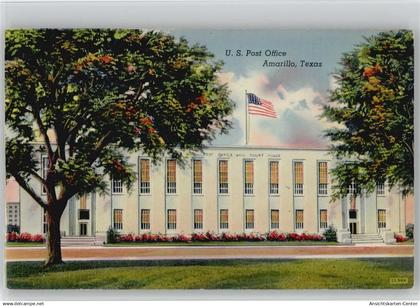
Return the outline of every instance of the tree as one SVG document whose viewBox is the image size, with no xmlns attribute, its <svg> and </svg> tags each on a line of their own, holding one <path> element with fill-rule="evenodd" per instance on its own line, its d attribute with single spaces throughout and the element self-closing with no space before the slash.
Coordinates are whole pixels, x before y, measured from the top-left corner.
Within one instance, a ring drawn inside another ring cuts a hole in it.
<svg viewBox="0 0 420 306">
<path fill-rule="evenodd" d="M 165 152 L 182 161 L 183 152 L 201 150 L 204 141 L 211 141 L 218 132 L 226 132 L 231 125 L 226 116 L 230 114 L 233 107 L 226 85 L 219 84 L 217 74 L 223 66 L 202 46 L 190 46 L 184 38 L 177 40 L 172 36 L 161 32 L 134 30 L 43 30 L 10 30 L 6 32 L 6 122 L 9 134 L 6 140 L 6 167 L 8 176 L 13 176 L 22 188 L 46 211 L 49 229 L 47 238 L 48 252 L 47 265 L 61 263 L 60 219 L 69 199 L 74 196 L 96 191 L 107 192 L 107 177 L 120 180 L 130 189 L 135 179 L 135 174 L 127 161 L 127 153 L 140 149 L 157 161 Z M 48 170 L 46 176 L 40 175 L 39 154 L 48 155 Z M 46 192 L 46 199 L 38 194 L 30 181 L 37 180 Z M 40 132 L 42 145 L 35 144 L 35 129 Z"/>
<path fill-rule="evenodd" d="M 401 187 L 405 194 L 413 192 L 414 172 L 414 150 L 413 146 L 414 134 L 414 56 L 413 33 L 407 30 L 385 32 L 371 37 L 352 51 L 344 54 L 341 60 L 341 67 L 336 73 L 337 88 L 330 93 L 330 103 L 324 107 L 323 116 L 332 122 L 337 123 L 338 127 L 327 130 L 326 135 L 332 139 L 331 151 L 339 160 L 336 168 L 331 171 L 335 179 L 333 197 L 337 198 L 347 194 L 347 188 L 352 182 L 357 186 L 356 195 L 363 190 L 371 193 L 375 188 L 377 183 L 387 183 L 390 188 L 394 186 Z"/>
</svg>

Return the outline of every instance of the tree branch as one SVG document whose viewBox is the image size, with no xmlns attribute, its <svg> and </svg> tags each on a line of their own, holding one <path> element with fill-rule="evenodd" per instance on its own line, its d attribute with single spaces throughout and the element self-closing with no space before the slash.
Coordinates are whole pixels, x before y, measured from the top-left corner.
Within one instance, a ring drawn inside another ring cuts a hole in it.
<svg viewBox="0 0 420 306">
<path fill-rule="evenodd" d="M 47 204 L 45 202 L 27 183 L 23 178 L 16 173 L 12 173 L 12 174 L 15 179 L 24 190 L 38 203 L 41 207 L 45 209 L 47 208 Z"/>
</svg>

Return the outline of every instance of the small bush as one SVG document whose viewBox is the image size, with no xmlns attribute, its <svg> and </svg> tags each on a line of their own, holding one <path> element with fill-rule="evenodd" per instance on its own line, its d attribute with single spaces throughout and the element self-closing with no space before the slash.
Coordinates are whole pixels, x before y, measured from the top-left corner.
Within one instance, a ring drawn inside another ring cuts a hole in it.
<svg viewBox="0 0 420 306">
<path fill-rule="evenodd" d="M 109 228 L 107 232 L 107 243 L 115 243 L 120 241 L 120 233 L 112 228 L 113 227 L 109 227 Z"/>
<path fill-rule="evenodd" d="M 414 224 L 410 224 L 412 223 L 406 225 L 406 237 L 409 239 L 414 239 Z"/>
<path fill-rule="evenodd" d="M 324 231 L 323 236 L 324 236 L 326 241 L 332 242 L 336 242 L 337 240 L 337 232 L 335 228 L 331 225 Z"/>
<path fill-rule="evenodd" d="M 402 235 L 395 234 L 394 237 L 396 240 L 396 242 L 404 242 L 408 240 L 408 238 L 407 238 Z"/>
<path fill-rule="evenodd" d="M 32 242 L 43 242 L 41 243 L 45 242 L 45 237 L 41 234 L 36 234 L 32 236 Z"/>
<path fill-rule="evenodd" d="M 30 233 L 24 232 L 26 233 L 22 233 L 18 235 L 17 241 L 20 242 L 31 242 L 32 240 L 32 235 Z"/>
<path fill-rule="evenodd" d="M 16 242 L 18 239 L 18 235 L 19 237 L 18 233 L 14 232 L 9 232 L 11 233 L 7 233 L 6 237 L 6 241 L 9 242 Z"/>
</svg>

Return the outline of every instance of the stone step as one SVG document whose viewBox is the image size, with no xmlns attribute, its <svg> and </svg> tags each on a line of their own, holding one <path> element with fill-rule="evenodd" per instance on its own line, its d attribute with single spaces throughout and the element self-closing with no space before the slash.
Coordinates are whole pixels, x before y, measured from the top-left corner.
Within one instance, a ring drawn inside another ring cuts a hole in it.
<svg viewBox="0 0 420 306">
<path fill-rule="evenodd" d="M 95 243 L 96 238 L 92 236 L 83 236 L 81 237 L 62 237 L 61 242 L 62 245 L 67 245 L 65 246 L 72 245 L 94 245 Z"/>
</svg>

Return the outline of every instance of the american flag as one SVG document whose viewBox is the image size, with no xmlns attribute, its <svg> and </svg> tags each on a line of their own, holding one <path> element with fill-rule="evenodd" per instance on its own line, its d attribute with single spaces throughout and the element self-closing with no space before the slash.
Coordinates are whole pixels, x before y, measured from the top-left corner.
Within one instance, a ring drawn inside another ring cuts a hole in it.
<svg viewBox="0 0 420 306">
<path fill-rule="evenodd" d="M 252 93 L 247 93 L 248 105 L 248 113 L 254 115 L 267 116 L 265 117 L 277 118 L 277 115 L 273 107 L 273 103 L 269 101 L 261 98 Z"/>
</svg>

